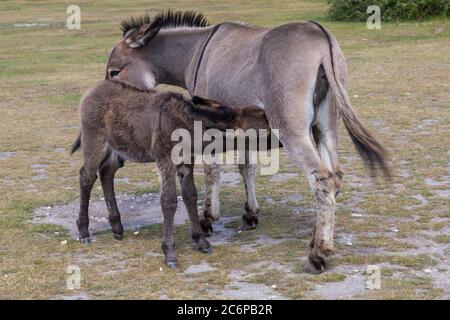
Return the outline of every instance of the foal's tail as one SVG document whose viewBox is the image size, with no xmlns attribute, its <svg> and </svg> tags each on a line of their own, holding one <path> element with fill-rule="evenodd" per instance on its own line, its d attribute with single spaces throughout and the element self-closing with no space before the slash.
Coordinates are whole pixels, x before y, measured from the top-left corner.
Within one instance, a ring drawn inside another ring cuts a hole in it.
<svg viewBox="0 0 450 320">
<path fill-rule="evenodd" d="M 343 83 L 346 81 L 346 67 L 344 58 L 341 50 L 337 42 L 326 29 L 316 22 L 309 21 L 319 27 L 325 35 L 329 45 L 330 51 L 330 59 L 324 58 L 322 62 L 331 90 L 333 103 L 343 120 L 345 126 L 359 154 L 370 169 L 374 172 L 377 163 L 389 178 L 392 171 L 389 152 L 363 124 L 359 120 L 351 105 L 351 103 Z"/>
<path fill-rule="evenodd" d="M 81 146 L 81 134 L 80 132 L 77 138 L 73 144 L 72 143 L 71 151 L 71 155 L 73 155 Z"/>
</svg>

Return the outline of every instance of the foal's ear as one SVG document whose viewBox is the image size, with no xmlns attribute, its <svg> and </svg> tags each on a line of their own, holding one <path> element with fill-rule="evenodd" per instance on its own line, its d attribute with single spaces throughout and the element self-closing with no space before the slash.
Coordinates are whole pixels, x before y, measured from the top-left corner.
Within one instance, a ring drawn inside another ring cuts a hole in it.
<svg viewBox="0 0 450 320">
<path fill-rule="evenodd" d="M 138 29 L 131 32 L 125 35 L 125 42 L 129 48 L 137 48 L 143 46 L 150 40 L 155 37 L 160 30 L 162 26 L 162 20 L 163 19 L 159 18 L 152 23 L 144 25 Z"/>
<path fill-rule="evenodd" d="M 213 100 L 207 99 L 202 98 L 198 96 L 193 96 L 192 99 L 192 103 L 194 103 L 196 105 L 203 106 L 211 108 L 217 108 L 221 107 L 221 104 Z"/>
<path fill-rule="evenodd" d="M 236 113 L 231 107 L 223 105 L 213 100 L 207 99 L 202 98 L 198 96 L 192 96 L 192 103 L 195 107 L 194 108 L 197 113 L 202 115 L 205 122 L 205 128 L 215 128 L 220 130 L 224 130 L 229 128 L 233 128 L 234 120 Z"/>
</svg>

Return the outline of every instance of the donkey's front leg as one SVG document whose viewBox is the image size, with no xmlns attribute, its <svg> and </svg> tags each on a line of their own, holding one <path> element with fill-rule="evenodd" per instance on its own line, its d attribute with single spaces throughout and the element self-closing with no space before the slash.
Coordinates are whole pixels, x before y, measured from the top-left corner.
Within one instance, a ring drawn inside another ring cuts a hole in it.
<svg viewBox="0 0 450 320">
<path fill-rule="evenodd" d="M 197 243 L 198 249 L 204 253 L 209 253 L 211 250 L 211 246 L 206 239 L 203 231 L 201 227 L 198 214 L 197 199 L 197 192 L 194 181 L 193 172 L 193 165 L 187 164 L 178 166 L 177 168 L 183 201 L 185 205 L 188 212 L 192 227 L 191 232 L 192 239 Z"/>
<path fill-rule="evenodd" d="M 244 181 L 246 194 L 245 213 L 242 217 L 242 223 L 241 230 L 248 230 L 255 229 L 258 223 L 258 219 L 259 207 L 256 197 L 256 187 L 255 183 L 256 177 L 256 164 L 248 163 L 248 156 L 246 156 L 246 164 L 239 164 L 239 170 L 242 177 Z"/>
<path fill-rule="evenodd" d="M 205 164 L 204 166 L 205 182 L 205 189 L 206 187 L 205 195 L 204 212 L 203 210 L 204 218 L 200 222 L 203 230 L 206 236 L 211 235 L 213 231 L 212 222 L 217 221 L 219 217 L 220 213 L 220 202 L 219 197 L 220 179 L 220 175 L 221 169 L 219 164 L 213 164 L 209 165 Z"/>
<path fill-rule="evenodd" d="M 160 200 L 163 214 L 164 224 L 163 238 L 161 246 L 165 256 L 165 263 L 171 268 L 177 268 L 177 259 L 175 250 L 174 231 L 174 217 L 177 207 L 176 179 L 175 181 L 176 170 L 169 158 L 169 161 L 159 162 L 156 164 L 160 175 L 160 181 L 161 187 Z"/>
</svg>

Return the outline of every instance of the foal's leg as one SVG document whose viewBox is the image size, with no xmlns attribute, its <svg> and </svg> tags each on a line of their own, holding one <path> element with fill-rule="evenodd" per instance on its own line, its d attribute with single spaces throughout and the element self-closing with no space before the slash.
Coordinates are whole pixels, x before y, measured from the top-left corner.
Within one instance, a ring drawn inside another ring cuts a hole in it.
<svg viewBox="0 0 450 320">
<path fill-rule="evenodd" d="M 256 187 L 255 183 L 256 177 L 256 164 L 249 164 L 249 158 L 247 150 L 246 153 L 246 164 L 238 164 L 240 173 L 244 181 L 246 194 L 245 213 L 243 216 L 241 230 L 248 230 L 256 228 L 258 221 L 259 206 L 256 197 Z"/>
<path fill-rule="evenodd" d="M 85 163 L 80 170 L 80 175 L 79 179 L 80 187 L 80 209 L 77 221 L 76 221 L 79 234 L 79 239 L 81 243 L 90 243 L 89 224 L 89 218 L 88 213 L 90 197 L 93 186 L 97 178 L 96 172 L 97 168 L 90 166 Z"/>
<path fill-rule="evenodd" d="M 177 259 L 175 250 L 174 231 L 174 217 L 177 207 L 176 178 L 175 180 L 176 170 L 170 159 L 166 161 L 157 162 L 157 166 L 160 176 L 161 191 L 160 198 L 164 221 L 164 226 L 163 237 L 161 246 L 165 256 L 165 263 L 171 268 L 177 268 Z"/>
<path fill-rule="evenodd" d="M 104 138 L 98 131 L 91 132 L 86 129 L 82 137 L 82 145 L 84 157 L 84 163 L 80 171 L 80 176 L 79 180 L 80 184 L 80 209 L 77 221 L 76 221 L 79 233 L 79 240 L 83 243 L 90 243 L 89 224 L 89 218 L 88 211 L 91 192 L 97 178 L 97 171 L 101 163 L 105 156 L 104 145 Z"/>
<path fill-rule="evenodd" d="M 220 213 L 220 203 L 219 196 L 220 180 L 220 176 L 221 168 L 219 164 L 212 164 L 210 165 L 204 164 L 205 184 L 205 195 L 204 212 L 203 210 L 204 218 L 200 222 L 203 230 L 207 236 L 211 235 L 213 231 L 212 222 L 217 221 L 219 217 Z"/>
<path fill-rule="evenodd" d="M 102 166 L 99 171 L 100 171 L 100 178 L 109 215 L 108 218 L 112 228 L 113 235 L 116 240 L 123 240 L 123 233 L 124 229 L 121 220 L 120 212 L 117 205 L 114 189 L 114 178 L 116 171 L 124 164 L 117 156 L 113 154 Z"/>
<path fill-rule="evenodd" d="M 191 234 L 193 240 L 198 244 L 198 249 L 204 253 L 207 253 L 211 251 L 211 246 L 206 239 L 203 231 L 201 227 L 198 214 L 197 199 L 197 192 L 194 181 L 193 172 L 193 165 L 185 164 L 177 167 L 178 174 L 183 201 L 187 209 L 192 226 Z"/>
</svg>

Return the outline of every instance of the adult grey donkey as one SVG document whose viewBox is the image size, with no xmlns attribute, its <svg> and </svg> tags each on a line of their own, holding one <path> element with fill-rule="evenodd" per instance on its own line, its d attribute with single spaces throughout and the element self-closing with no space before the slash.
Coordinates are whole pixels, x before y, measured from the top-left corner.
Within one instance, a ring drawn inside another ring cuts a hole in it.
<svg viewBox="0 0 450 320">
<path fill-rule="evenodd" d="M 151 17 L 147 15 L 122 22 L 123 36 L 110 53 L 106 75 L 107 79 L 118 79 L 143 89 L 148 89 L 162 83 L 185 87 L 190 94 L 204 96 L 229 105 L 256 105 L 265 110 L 271 128 L 279 130 L 279 139 L 284 146 L 290 159 L 304 172 L 315 195 L 317 204 L 317 214 L 305 272 L 316 274 L 326 270 L 326 261 L 334 252 L 333 238 L 335 219 L 336 196 L 340 188 L 343 174 L 338 159 L 337 149 L 339 133 L 339 118 L 341 117 L 359 153 L 372 170 L 380 168 L 389 176 L 390 164 L 388 151 L 358 119 L 352 107 L 346 91 L 347 69 L 343 54 L 334 36 L 317 23 L 311 22 L 286 24 L 273 28 L 265 28 L 234 22 L 226 22 L 210 27 L 204 15 L 191 12 L 168 12 Z M 219 168 L 210 166 L 205 168 L 207 185 L 204 216 L 202 226 L 205 231 L 212 231 L 211 223 L 219 217 Z M 239 165 L 240 171 L 244 178 L 247 194 L 246 212 L 243 216 L 243 227 L 252 228 L 256 226 L 258 209 L 255 192 L 255 165 Z"/>
</svg>

